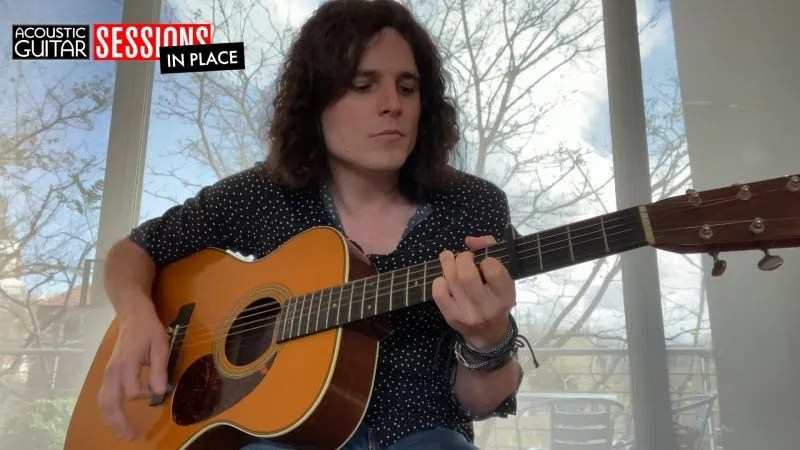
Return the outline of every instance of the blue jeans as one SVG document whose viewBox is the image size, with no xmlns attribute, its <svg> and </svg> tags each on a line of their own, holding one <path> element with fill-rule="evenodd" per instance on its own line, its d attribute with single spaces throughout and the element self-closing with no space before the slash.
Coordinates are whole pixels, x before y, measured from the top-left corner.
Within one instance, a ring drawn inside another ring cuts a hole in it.
<svg viewBox="0 0 800 450">
<path fill-rule="evenodd" d="M 453 430 L 441 427 L 435 429 L 422 431 L 405 436 L 384 450 L 479 450 L 472 444 L 460 433 Z M 354 435 L 341 450 L 381 450 L 369 425 L 362 423 Z M 293 448 L 285 445 L 275 444 L 265 440 L 260 442 L 248 444 L 240 450 L 282 450 Z"/>
</svg>

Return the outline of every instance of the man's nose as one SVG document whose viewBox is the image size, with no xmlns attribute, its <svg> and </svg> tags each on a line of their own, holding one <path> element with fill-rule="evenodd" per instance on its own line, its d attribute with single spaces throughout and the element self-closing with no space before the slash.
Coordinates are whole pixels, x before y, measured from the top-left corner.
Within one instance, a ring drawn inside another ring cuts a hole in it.
<svg viewBox="0 0 800 450">
<path fill-rule="evenodd" d="M 378 106 L 380 115 L 390 114 L 391 115 L 398 115 L 401 110 L 401 103 L 399 94 L 395 85 L 382 87 L 379 92 Z"/>
</svg>

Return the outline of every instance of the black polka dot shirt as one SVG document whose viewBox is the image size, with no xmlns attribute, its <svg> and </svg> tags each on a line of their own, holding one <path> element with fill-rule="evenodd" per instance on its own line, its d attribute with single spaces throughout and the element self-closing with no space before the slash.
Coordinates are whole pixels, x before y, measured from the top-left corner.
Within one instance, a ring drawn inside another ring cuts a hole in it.
<svg viewBox="0 0 800 450">
<path fill-rule="evenodd" d="M 161 217 L 149 220 L 131 231 L 130 239 L 145 249 L 159 267 L 207 247 L 219 248 L 258 258 L 264 257 L 299 232 L 315 226 L 334 226 L 344 234 L 326 186 L 291 191 L 267 180 L 261 166 L 255 166 L 204 188 L 183 204 L 167 210 Z M 445 322 L 433 301 L 387 314 L 394 333 L 382 341 L 373 393 L 364 419 L 373 429 L 381 446 L 388 446 L 405 435 L 439 426 L 456 430 L 473 440 L 472 420 L 488 417 L 473 415 L 461 408 L 453 394 L 452 375 L 455 362 L 453 355 L 453 331 Z M 462 174 L 458 182 L 419 206 L 396 249 L 388 255 L 367 255 L 380 273 L 438 259 L 439 253 L 446 249 L 457 252 L 466 250 L 464 236 L 492 235 L 500 241 L 509 220 L 509 207 L 504 192 L 489 182 L 467 174 Z M 505 417 L 516 412 L 516 399 L 512 394 L 491 416 Z"/>
</svg>

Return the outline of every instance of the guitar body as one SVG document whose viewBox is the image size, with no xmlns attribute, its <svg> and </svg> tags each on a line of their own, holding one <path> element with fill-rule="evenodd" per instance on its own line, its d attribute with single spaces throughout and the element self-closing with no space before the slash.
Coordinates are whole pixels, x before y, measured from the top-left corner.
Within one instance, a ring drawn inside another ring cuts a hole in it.
<svg viewBox="0 0 800 450">
<path fill-rule="evenodd" d="M 124 408 L 138 437 L 130 442 L 120 438 L 104 423 L 97 399 L 106 366 L 117 340 L 118 324 L 114 319 L 100 345 L 75 408 L 66 438 L 65 449 L 109 448 L 120 449 L 235 449 L 260 436 L 299 448 L 334 449 L 343 445 L 359 426 L 368 404 L 374 378 L 379 341 L 387 332 L 376 321 L 366 320 L 279 343 L 275 337 L 275 320 L 283 302 L 292 297 L 375 273 L 367 259 L 336 230 L 322 226 L 301 233 L 264 258 L 247 263 L 220 250 L 205 249 L 160 269 L 153 294 L 158 314 L 165 326 L 184 319 L 186 328 L 179 325 L 173 335 L 169 379 L 175 390 L 152 406 L 150 399 L 127 401 Z M 141 380 L 149 380 L 146 369 Z"/>
</svg>

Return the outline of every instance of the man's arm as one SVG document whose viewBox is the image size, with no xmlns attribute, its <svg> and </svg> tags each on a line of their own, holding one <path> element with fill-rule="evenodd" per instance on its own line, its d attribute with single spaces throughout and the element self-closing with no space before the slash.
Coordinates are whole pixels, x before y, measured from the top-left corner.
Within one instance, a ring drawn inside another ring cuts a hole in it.
<svg viewBox="0 0 800 450">
<path fill-rule="evenodd" d="M 456 398 L 462 408 L 475 415 L 487 415 L 493 413 L 507 398 L 516 393 L 521 380 L 522 370 L 520 365 L 515 359 L 499 369 L 491 372 L 472 371 L 456 361 L 455 385 L 454 387 Z"/>
<path fill-rule="evenodd" d="M 168 348 L 167 336 L 155 310 L 151 297 L 151 291 L 157 268 L 153 260 L 143 248 L 128 238 L 115 243 L 107 255 L 104 278 L 106 291 L 117 313 L 118 333 L 114 350 L 105 368 L 104 379 L 98 395 L 98 401 L 106 422 L 122 436 L 129 439 L 137 435 L 125 414 L 123 406 L 124 401 L 145 397 L 151 393 L 162 394 L 166 392 L 168 380 L 166 371 Z M 149 383 L 140 379 L 142 366 L 150 366 Z"/>
<path fill-rule="evenodd" d="M 111 302 L 120 317 L 126 317 L 142 308 L 152 308 L 151 292 L 156 272 L 156 266 L 153 260 L 147 252 L 137 244 L 126 238 L 114 244 L 107 255 L 104 277 L 105 288 Z"/>
</svg>

